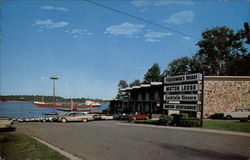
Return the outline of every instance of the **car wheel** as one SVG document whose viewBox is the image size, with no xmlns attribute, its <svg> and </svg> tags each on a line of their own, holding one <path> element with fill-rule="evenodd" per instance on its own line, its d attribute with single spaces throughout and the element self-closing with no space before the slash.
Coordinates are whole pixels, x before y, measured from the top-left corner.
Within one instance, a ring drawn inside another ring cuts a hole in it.
<svg viewBox="0 0 250 160">
<path fill-rule="evenodd" d="M 231 120 L 232 118 L 232 116 L 228 115 L 227 114 L 226 119 Z"/>
<path fill-rule="evenodd" d="M 68 121 L 64 118 L 60 121 L 62 121 L 62 123 L 66 123 Z"/>
<path fill-rule="evenodd" d="M 82 122 L 85 123 L 87 122 L 87 119 L 82 119 Z"/>
<path fill-rule="evenodd" d="M 248 120 L 250 120 L 250 114 L 248 117 Z"/>
</svg>

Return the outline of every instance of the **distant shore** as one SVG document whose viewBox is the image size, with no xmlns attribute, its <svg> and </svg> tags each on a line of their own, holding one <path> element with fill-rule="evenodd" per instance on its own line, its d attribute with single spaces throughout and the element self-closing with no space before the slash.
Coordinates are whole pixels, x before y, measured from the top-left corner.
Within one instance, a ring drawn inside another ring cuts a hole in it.
<svg viewBox="0 0 250 160">
<path fill-rule="evenodd" d="M 34 103 L 31 101 L 18 101 L 15 100 L 11 101 L 0 101 L 1 102 L 13 102 L 24 103 L 28 103 L 26 102 Z"/>
</svg>

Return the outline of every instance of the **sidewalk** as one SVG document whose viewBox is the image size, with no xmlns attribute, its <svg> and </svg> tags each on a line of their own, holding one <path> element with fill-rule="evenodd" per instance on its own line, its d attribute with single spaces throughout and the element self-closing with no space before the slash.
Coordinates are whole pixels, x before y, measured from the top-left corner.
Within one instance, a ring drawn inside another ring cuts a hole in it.
<svg viewBox="0 0 250 160">
<path fill-rule="evenodd" d="M 230 135 L 241 136 L 245 136 L 250 137 L 250 133 L 238 132 L 231 131 L 217 130 L 210 129 L 196 128 L 179 127 L 167 126 L 159 126 L 147 124 L 134 124 L 124 123 L 118 122 L 120 123 L 116 123 L 119 125 L 134 126 L 142 127 L 157 128 L 167 129 L 180 130 L 192 131 L 201 132 L 213 133 L 222 134 Z"/>
<path fill-rule="evenodd" d="M 81 160 L 81 159 L 68 152 L 65 151 L 59 148 L 44 141 L 39 138 L 32 136 L 32 137 L 41 143 L 44 144 L 50 148 L 58 152 L 62 155 L 70 159 L 71 160 Z"/>
</svg>

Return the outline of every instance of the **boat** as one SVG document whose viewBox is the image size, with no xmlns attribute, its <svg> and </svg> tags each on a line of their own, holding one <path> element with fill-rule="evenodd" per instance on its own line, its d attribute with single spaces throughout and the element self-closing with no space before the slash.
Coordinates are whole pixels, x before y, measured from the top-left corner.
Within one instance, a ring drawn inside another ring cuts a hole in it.
<svg viewBox="0 0 250 160">
<path fill-rule="evenodd" d="M 74 105 L 72 101 L 72 103 L 54 103 L 56 104 L 51 103 L 47 103 L 38 101 L 34 101 L 35 106 L 37 107 L 52 108 L 97 108 L 101 106 L 101 104 L 93 100 L 86 100 L 85 103 L 74 103 Z"/>
</svg>

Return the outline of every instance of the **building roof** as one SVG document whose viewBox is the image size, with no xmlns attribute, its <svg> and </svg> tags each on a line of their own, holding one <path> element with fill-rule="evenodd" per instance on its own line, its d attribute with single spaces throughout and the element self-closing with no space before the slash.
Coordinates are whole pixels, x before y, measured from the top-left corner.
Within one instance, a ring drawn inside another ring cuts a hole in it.
<svg viewBox="0 0 250 160">
<path fill-rule="evenodd" d="M 204 80 L 207 81 L 250 81 L 250 76 L 204 76 Z"/>
<path fill-rule="evenodd" d="M 144 88 L 153 86 L 162 85 L 162 82 L 152 82 L 149 84 L 140 84 L 139 86 L 135 86 L 131 87 L 121 88 L 120 91 L 128 91 L 134 89 Z"/>
<path fill-rule="evenodd" d="M 162 82 L 151 82 L 150 84 L 151 86 L 154 85 L 162 85 Z"/>
</svg>

